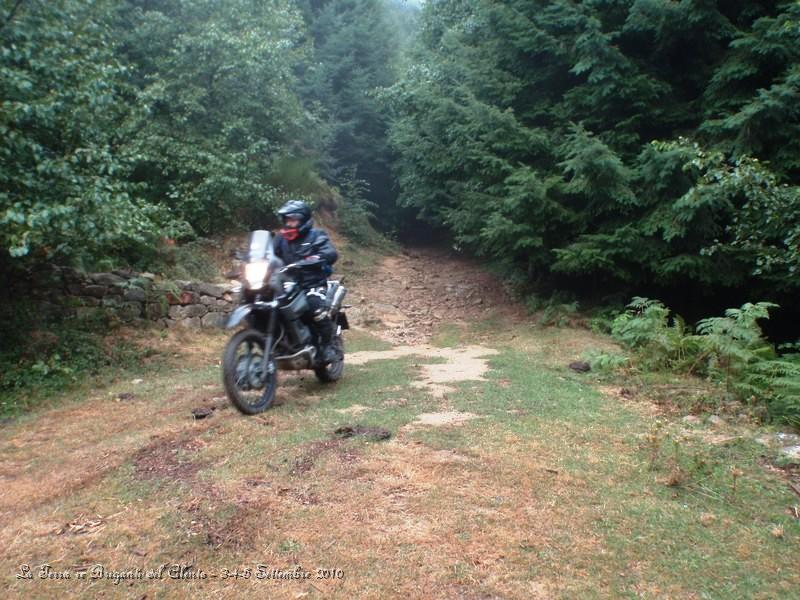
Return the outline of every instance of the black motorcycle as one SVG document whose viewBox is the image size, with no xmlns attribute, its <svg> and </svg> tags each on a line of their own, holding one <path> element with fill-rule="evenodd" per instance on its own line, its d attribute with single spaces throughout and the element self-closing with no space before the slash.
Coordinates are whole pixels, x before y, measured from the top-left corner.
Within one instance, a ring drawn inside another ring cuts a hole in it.
<svg viewBox="0 0 800 600">
<path fill-rule="evenodd" d="M 277 386 L 277 370 L 312 369 L 321 382 L 332 382 L 341 378 L 344 367 L 344 349 L 342 331 L 349 327 L 342 303 L 347 289 L 337 281 L 329 281 L 326 298 L 334 328 L 333 347 L 338 357 L 333 363 L 322 363 L 318 337 L 301 318 L 310 309 L 305 292 L 291 276 L 297 269 L 320 268 L 320 263 L 313 261 L 287 265 L 273 253 L 273 236 L 268 231 L 258 230 L 249 234 L 247 251 L 236 254 L 243 264 L 240 276 L 240 303 L 227 320 L 225 328 L 234 328 L 244 323 L 246 327 L 233 335 L 224 349 L 222 363 L 224 385 L 229 399 L 238 410 L 249 415 L 260 413 L 272 406 Z"/>
</svg>

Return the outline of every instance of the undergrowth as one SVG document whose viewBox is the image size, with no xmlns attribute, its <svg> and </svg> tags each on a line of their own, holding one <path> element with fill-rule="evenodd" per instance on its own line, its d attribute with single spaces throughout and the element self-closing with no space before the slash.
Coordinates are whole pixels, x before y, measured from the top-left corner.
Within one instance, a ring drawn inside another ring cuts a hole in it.
<svg viewBox="0 0 800 600">
<path fill-rule="evenodd" d="M 783 346 L 777 349 L 765 339 L 758 321 L 769 317 L 769 309 L 777 306 L 768 302 L 746 303 L 742 307 L 727 309 L 724 316 L 703 319 L 693 328 L 657 300 L 635 297 L 624 312 L 618 315 L 611 324 L 611 334 L 619 342 L 633 352 L 633 366 L 625 357 L 603 353 L 592 356 L 592 366 L 603 369 L 614 369 L 629 365 L 644 371 L 666 371 L 700 376 L 721 385 L 729 398 L 751 404 L 762 403 L 767 407 L 769 416 L 775 420 L 800 425 L 800 355 L 797 345 Z"/>
<path fill-rule="evenodd" d="M 370 246 L 382 246 L 385 242 L 384 236 L 376 230 L 373 224 L 376 220 L 375 211 L 379 206 L 366 198 L 368 186 L 365 181 L 357 179 L 354 172 L 349 172 L 343 179 L 339 187 L 339 199 L 337 207 L 337 218 L 339 231 L 355 244 Z"/>
<path fill-rule="evenodd" d="M 32 313 L 22 314 L 12 330 L 4 331 L 0 354 L 0 417 L 12 417 L 39 404 L 55 394 L 77 385 L 88 377 L 94 377 L 109 369 L 116 370 L 134 368 L 154 350 L 143 350 L 137 346 L 115 343 L 111 336 L 117 325 L 112 315 L 98 311 L 94 315 L 82 318 L 54 319 L 44 322 L 37 321 Z"/>
</svg>

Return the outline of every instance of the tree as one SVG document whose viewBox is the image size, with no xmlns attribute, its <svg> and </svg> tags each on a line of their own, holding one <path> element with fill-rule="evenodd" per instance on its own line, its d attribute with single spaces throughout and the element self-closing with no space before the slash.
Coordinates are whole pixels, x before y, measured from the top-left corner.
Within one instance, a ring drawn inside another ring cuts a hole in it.
<svg viewBox="0 0 800 600">
<path fill-rule="evenodd" d="M 406 11 L 389 12 L 393 7 L 384 0 L 319 0 L 305 3 L 305 14 L 314 47 L 314 61 L 303 73 L 300 89 L 306 102 L 325 115 L 325 126 L 321 136 L 324 141 L 319 162 L 324 176 L 330 181 L 344 187 L 351 186 L 350 178 L 366 183 L 365 197 L 379 207 L 387 222 L 396 202 L 391 167 L 392 156 L 387 144 L 388 118 L 374 91 L 394 82 L 401 40 L 391 22 L 402 23 L 413 14 Z"/>
<path fill-rule="evenodd" d="M 272 213 L 283 193 L 273 182 L 276 167 L 285 156 L 307 152 L 303 145 L 312 143 L 314 117 L 303 110 L 295 90 L 295 69 L 309 56 L 302 42 L 303 22 L 287 0 L 197 0 L 177 2 L 156 0 L 128 0 L 118 15 L 116 30 L 121 39 L 120 54 L 133 67 L 134 79 L 146 109 L 128 146 L 139 159 L 132 178 L 143 184 L 151 201 L 164 203 L 201 233 L 209 233 L 235 223 L 255 223 Z"/>
<path fill-rule="evenodd" d="M 158 234 L 181 226 L 164 211 L 143 199 L 138 188 L 128 180 L 136 158 L 123 148 L 130 122 L 137 118 L 136 95 L 127 82 L 127 67 L 115 57 L 109 24 L 110 4 L 105 1 L 60 0 L 51 2 L 3 3 L 2 51 L 0 58 L 0 151 L 0 237 L 5 257 L 69 260 L 91 259 L 104 253 L 119 254 L 138 245 L 150 244 Z"/>
</svg>

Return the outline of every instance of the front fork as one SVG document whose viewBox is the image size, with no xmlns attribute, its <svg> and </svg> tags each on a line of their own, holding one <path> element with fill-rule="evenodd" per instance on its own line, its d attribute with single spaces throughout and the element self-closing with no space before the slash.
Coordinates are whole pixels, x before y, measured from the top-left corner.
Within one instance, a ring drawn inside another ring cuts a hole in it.
<svg viewBox="0 0 800 600">
<path fill-rule="evenodd" d="M 272 348 L 277 317 L 277 307 L 273 307 L 269 312 L 265 337 L 264 340 L 264 348 L 262 368 L 262 373 L 263 373 L 271 377 L 274 373 L 274 366 L 271 361 Z"/>
</svg>

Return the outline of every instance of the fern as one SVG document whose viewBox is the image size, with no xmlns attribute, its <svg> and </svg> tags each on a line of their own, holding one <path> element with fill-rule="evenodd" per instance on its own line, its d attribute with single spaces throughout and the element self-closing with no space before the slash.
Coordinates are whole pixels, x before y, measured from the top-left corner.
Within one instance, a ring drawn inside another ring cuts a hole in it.
<svg viewBox="0 0 800 600">
<path fill-rule="evenodd" d="M 612 325 L 612 335 L 625 346 L 636 349 L 643 367 L 652 369 L 665 368 L 684 370 L 692 363 L 692 359 L 702 352 L 703 340 L 691 334 L 680 315 L 670 319 L 670 310 L 659 301 L 636 296 L 628 306 L 628 311 L 615 319 Z"/>
<path fill-rule="evenodd" d="M 747 303 L 739 309 L 727 309 L 724 317 L 705 318 L 698 323 L 697 330 L 705 339 L 708 349 L 708 367 L 710 376 L 724 383 L 728 391 L 741 398 L 756 398 L 763 397 L 770 384 L 771 379 L 763 375 L 761 368 L 764 361 L 772 361 L 776 357 L 774 349 L 763 337 L 763 333 L 757 321 L 769 317 L 769 309 L 778 306 L 767 302 L 760 302 L 755 304 Z"/>
<path fill-rule="evenodd" d="M 626 312 L 619 315 L 612 324 L 612 335 L 621 343 L 635 352 L 636 362 L 640 367 L 651 370 L 666 370 L 702 375 L 714 382 L 722 384 L 729 395 L 740 400 L 765 404 L 771 417 L 800 425 L 800 353 L 794 352 L 779 356 L 775 349 L 764 337 L 758 321 L 769 317 L 769 309 L 778 306 L 769 302 L 748 303 L 739 308 L 725 310 L 725 316 L 704 319 L 698 322 L 695 334 L 678 315 L 670 316 L 670 310 L 657 300 L 635 297 L 628 306 Z M 613 361 L 598 359 L 597 364 L 613 369 Z"/>
</svg>

